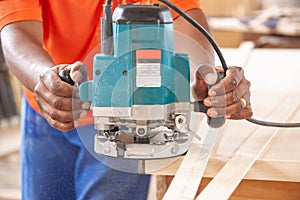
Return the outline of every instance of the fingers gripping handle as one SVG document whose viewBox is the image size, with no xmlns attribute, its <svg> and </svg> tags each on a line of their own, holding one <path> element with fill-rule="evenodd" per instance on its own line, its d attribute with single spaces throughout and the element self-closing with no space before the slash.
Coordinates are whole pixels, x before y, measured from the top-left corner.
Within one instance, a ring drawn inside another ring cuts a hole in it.
<svg viewBox="0 0 300 200">
<path fill-rule="evenodd" d="M 225 118 L 223 117 L 211 117 L 207 116 L 207 122 L 210 127 L 214 128 L 218 128 L 222 127 L 225 123 Z M 207 110 L 210 108 L 203 104 L 203 101 L 196 101 L 194 105 L 194 111 L 196 112 L 200 112 L 207 113 Z M 218 72 L 218 78 L 216 83 L 217 83 L 224 77 L 224 73 L 222 73 Z M 211 85 L 207 86 L 210 88 L 213 86 Z"/>
<path fill-rule="evenodd" d="M 70 74 L 70 70 L 68 69 L 67 69 L 60 71 L 58 74 L 58 75 L 62 81 L 69 83 L 70 85 L 74 85 L 74 81 L 72 80 Z"/>
<path fill-rule="evenodd" d="M 88 81 L 80 84 L 78 90 L 78 97 L 76 92 L 76 97 L 85 102 L 92 102 L 92 85 L 93 87 L 92 81 Z M 74 86 L 74 85 L 77 86 L 77 84 L 75 85 L 75 84 L 71 77 L 70 72 L 72 72 L 68 69 L 64 69 L 58 73 L 58 75 L 62 81 L 63 81 L 70 84 L 70 85 Z"/>
</svg>

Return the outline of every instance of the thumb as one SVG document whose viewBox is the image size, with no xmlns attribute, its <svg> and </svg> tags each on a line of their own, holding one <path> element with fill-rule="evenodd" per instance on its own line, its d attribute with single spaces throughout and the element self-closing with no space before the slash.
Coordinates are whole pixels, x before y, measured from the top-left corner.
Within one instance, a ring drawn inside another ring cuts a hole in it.
<svg viewBox="0 0 300 200">
<path fill-rule="evenodd" d="M 200 65 L 197 69 L 195 77 L 195 79 L 202 80 L 208 85 L 213 85 L 217 82 L 218 78 L 218 76 L 216 68 L 211 65 L 207 64 L 203 64 L 205 65 Z"/>
<path fill-rule="evenodd" d="M 78 61 L 74 63 L 69 65 L 68 68 L 70 68 L 71 72 L 70 70 L 71 77 L 74 82 L 82 83 L 83 82 L 88 81 L 87 70 L 86 65 L 83 63 Z"/>
<path fill-rule="evenodd" d="M 211 65 L 205 64 L 207 65 L 200 65 L 197 69 L 194 80 L 192 84 L 192 93 L 195 100 L 200 101 L 204 100 L 208 95 L 208 85 L 212 85 L 216 83 L 218 77 L 216 69 Z"/>
</svg>

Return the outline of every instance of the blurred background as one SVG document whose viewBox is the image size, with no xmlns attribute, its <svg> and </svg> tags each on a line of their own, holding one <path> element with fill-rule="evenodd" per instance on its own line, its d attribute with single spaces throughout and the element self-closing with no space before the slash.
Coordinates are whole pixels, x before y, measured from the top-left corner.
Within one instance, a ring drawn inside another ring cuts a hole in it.
<svg viewBox="0 0 300 200">
<path fill-rule="evenodd" d="M 212 34 L 220 47 L 225 48 L 238 48 L 245 42 L 251 42 L 254 48 L 271 48 L 296 49 L 300 47 L 300 0 L 206 0 L 202 0 L 201 3 L 203 9 L 207 15 Z M 10 73 L 3 57 L 2 48 L 0 48 L 0 200 L 7 199 L 21 199 L 20 190 L 20 172 L 19 149 L 20 142 L 19 127 L 20 102 L 22 93 L 20 84 L 16 78 Z"/>
<path fill-rule="evenodd" d="M 237 47 L 244 41 L 253 41 L 257 48 L 300 48 L 300 0 L 229 0 L 225 1 L 219 0 L 202 0 L 201 3 L 206 14 L 207 14 L 212 33 L 218 44 L 222 47 Z"/>
</svg>

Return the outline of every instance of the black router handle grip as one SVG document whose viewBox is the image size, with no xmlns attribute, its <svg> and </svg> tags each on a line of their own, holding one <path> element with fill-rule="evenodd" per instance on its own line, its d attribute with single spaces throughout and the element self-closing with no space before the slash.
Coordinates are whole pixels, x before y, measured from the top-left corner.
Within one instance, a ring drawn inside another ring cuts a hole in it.
<svg viewBox="0 0 300 200">
<path fill-rule="evenodd" d="M 225 123 L 225 121 L 226 121 L 224 117 L 208 117 L 207 120 L 208 125 L 213 128 L 218 128 L 222 127 Z"/>
<path fill-rule="evenodd" d="M 214 128 L 218 128 L 222 127 L 225 123 L 225 117 L 211 117 L 207 116 L 207 122 L 210 127 Z M 203 104 L 203 101 L 196 101 L 194 105 L 194 111 L 196 112 L 200 112 L 207 113 L 207 110 L 210 108 Z M 224 73 L 217 72 L 218 76 L 217 83 L 225 76 Z M 211 88 L 213 86 L 211 85 L 207 87 Z"/>
<path fill-rule="evenodd" d="M 211 117 L 207 116 L 207 123 L 210 127 L 215 128 L 219 128 L 223 126 L 225 122 L 225 118 L 223 117 Z M 205 106 L 203 103 L 203 101 L 196 101 L 194 105 L 194 111 L 197 112 L 201 112 L 206 113 L 209 108 L 210 107 Z"/>
<path fill-rule="evenodd" d="M 58 74 L 58 75 L 62 81 L 69 83 L 70 85 L 74 85 L 74 81 L 72 80 L 70 74 L 70 70 L 68 69 L 67 69 L 60 71 Z"/>
</svg>

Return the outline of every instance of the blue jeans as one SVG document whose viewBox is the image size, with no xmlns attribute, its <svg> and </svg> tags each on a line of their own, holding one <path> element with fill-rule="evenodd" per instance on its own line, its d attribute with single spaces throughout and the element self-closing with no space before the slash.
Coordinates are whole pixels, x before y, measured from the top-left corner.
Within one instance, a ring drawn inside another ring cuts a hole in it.
<svg viewBox="0 0 300 200">
<path fill-rule="evenodd" d="M 134 173 L 129 173 L 113 169 L 102 163 L 111 159 L 95 155 L 92 150 L 92 145 L 95 132 L 91 126 L 82 127 L 80 131 L 74 130 L 67 132 L 62 132 L 55 129 L 50 126 L 47 121 L 31 108 L 25 100 L 23 100 L 22 115 L 22 125 L 21 129 L 22 133 L 21 156 L 22 178 L 22 200 L 66 200 L 70 199 L 91 200 L 145 200 L 147 197 L 150 175 L 141 175 Z M 130 162 L 131 167 L 137 167 L 136 163 Z M 123 165 L 121 160 L 119 165 Z"/>
</svg>

